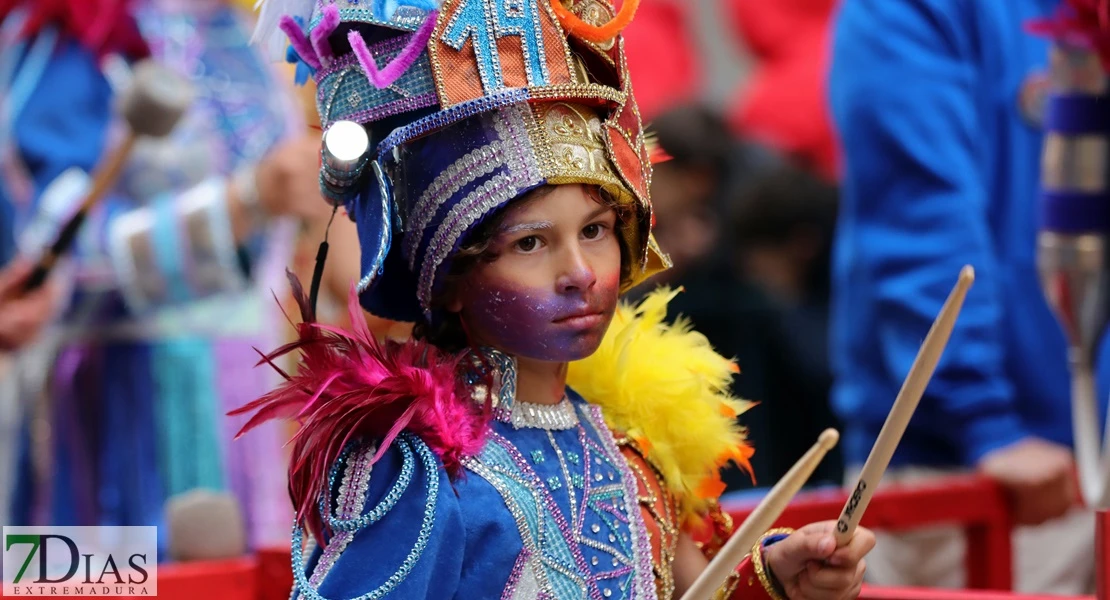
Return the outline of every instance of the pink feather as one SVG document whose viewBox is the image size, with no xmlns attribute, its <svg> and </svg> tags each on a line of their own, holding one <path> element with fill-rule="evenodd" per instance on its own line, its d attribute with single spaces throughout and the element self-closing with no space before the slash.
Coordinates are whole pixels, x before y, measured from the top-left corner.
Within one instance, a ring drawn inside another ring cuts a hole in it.
<svg viewBox="0 0 1110 600">
<path fill-rule="evenodd" d="M 283 33 L 285 33 L 298 56 L 307 64 L 314 69 L 321 69 L 321 64 L 312 45 L 296 21 L 288 15 L 283 15 L 280 20 L 279 27 Z"/>
<path fill-rule="evenodd" d="M 290 491 L 299 521 L 321 540 L 325 525 L 317 510 L 317 501 L 328 492 L 328 472 L 348 442 L 358 438 L 377 440 L 382 453 L 403 429 L 418 435 L 438 455 L 451 477 L 462 475 L 462 458 L 476 454 L 484 445 L 489 413 L 462 394 L 456 373 L 460 359 L 421 341 L 379 343 L 371 334 L 353 287 L 349 301 L 352 318 L 351 332 L 313 322 L 299 282 L 290 273 L 290 279 L 305 321 L 297 326 L 299 339 L 263 357 L 261 363 L 273 364 L 280 356 L 300 350 L 299 368 L 280 387 L 230 414 L 253 414 L 237 437 L 266 421 L 277 418 L 295 418 L 301 425 L 291 442 L 295 445 L 289 473 Z"/>
<path fill-rule="evenodd" d="M 399 54 L 383 68 L 379 70 L 372 54 L 361 35 L 353 30 L 348 33 L 348 40 L 370 83 L 379 89 L 383 89 L 395 83 L 415 62 L 428 43 L 435 28 L 438 12 L 431 11 L 420 28 L 415 33 Z"/>
<path fill-rule="evenodd" d="M 310 36 L 313 49 L 318 60 L 322 64 L 327 59 L 333 58 L 333 53 L 330 45 L 328 39 L 335 31 L 340 24 L 341 20 L 338 7 L 334 4 L 329 4 L 323 11 L 321 20 L 311 32 Z"/>
</svg>

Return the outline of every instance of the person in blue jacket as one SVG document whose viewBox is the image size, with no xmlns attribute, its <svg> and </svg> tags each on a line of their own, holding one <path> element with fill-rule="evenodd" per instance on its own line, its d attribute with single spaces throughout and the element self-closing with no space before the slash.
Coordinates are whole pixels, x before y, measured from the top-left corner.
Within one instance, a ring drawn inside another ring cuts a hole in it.
<svg viewBox="0 0 1110 600">
<path fill-rule="evenodd" d="M 977 276 L 948 347 L 896 454 L 885 481 L 918 480 L 961 471 L 980 471 L 996 479 L 1011 495 L 1018 527 L 1015 534 L 1015 587 L 1026 592 L 1081 593 L 1091 585 L 1093 524 L 1090 514 L 1076 508 L 1065 340 L 1039 286 L 1035 265 L 1036 199 L 1042 137 L 1036 107 L 1049 45 L 1024 31 L 1025 22 L 1051 14 L 1058 0 L 845 0 L 837 17 L 829 89 L 832 111 L 844 151 L 843 194 L 834 259 L 831 349 L 835 379 L 831 402 L 845 426 L 843 445 L 851 475 L 863 464 L 929 327 L 965 264 L 974 265 Z M 963 585 L 959 531 L 938 529 L 882 538 L 869 565 L 872 579 L 881 584 Z"/>
</svg>

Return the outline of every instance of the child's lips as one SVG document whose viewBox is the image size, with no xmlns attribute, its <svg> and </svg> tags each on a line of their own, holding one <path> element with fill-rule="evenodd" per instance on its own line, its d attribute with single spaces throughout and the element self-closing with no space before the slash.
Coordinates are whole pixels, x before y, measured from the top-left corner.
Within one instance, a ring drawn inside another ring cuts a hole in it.
<svg viewBox="0 0 1110 600">
<path fill-rule="evenodd" d="M 586 329 L 596 327 L 604 323 L 605 317 L 604 311 L 592 310 L 579 311 L 579 312 L 556 319 L 553 323 L 560 326 L 566 326 L 577 329 Z"/>
</svg>

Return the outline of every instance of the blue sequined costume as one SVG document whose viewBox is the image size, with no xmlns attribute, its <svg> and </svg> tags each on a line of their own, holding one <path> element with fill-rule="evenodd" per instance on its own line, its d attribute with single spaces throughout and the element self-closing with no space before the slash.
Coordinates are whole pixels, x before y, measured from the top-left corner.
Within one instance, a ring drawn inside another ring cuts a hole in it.
<svg viewBox="0 0 1110 600">
<path fill-rule="evenodd" d="M 330 524 L 335 531 L 323 551 L 316 549 L 298 583 L 299 598 L 428 598 L 654 598 L 650 547 L 636 496 L 636 482 L 598 410 L 569 389 L 565 406 L 528 408 L 553 414 L 513 426 L 513 416 L 493 422 L 491 435 L 482 452 L 466 461 L 466 476 L 452 484 L 436 457 L 418 437 L 403 435 L 371 469 L 368 465 L 376 450 L 373 445 L 354 446 L 334 469 Z M 515 406 L 507 414 L 526 409 Z"/>
</svg>

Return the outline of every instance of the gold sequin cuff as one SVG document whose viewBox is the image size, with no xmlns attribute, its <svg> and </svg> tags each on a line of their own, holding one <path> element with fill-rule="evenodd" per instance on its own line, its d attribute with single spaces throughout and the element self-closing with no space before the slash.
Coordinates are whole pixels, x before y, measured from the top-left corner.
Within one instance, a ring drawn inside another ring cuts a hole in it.
<svg viewBox="0 0 1110 600">
<path fill-rule="evenodd" d="M 716 500 L 709 500 L 707 509 L 706 522 L 711 532 L 708 540 L 695 542 L 707 560 L 712 560 L 717 554 L 734 532 L 734 524 L 730 515 L 723 511 Z"/>
<path fill-rule="evenodd" d="M 784 534 L 788 535 L 793 533 L 794 529 L 784 528 L 777 528 L 767 532 L 756 542 L 751 551 L 752 566 L 760 582 L 769 596 L 774 600 L 786 600 L 780 585 L 774 578 L 773 574 L 764 562 L 762 553 L 764 544 L 767 539 L 771 537 Z"/>
<path fill-rule="evenodd" d="M 713 600 L 730 600 L 734 595 L 739 586 L 744 574 L 742 570 L 739 569 L 732 572 L 726 580 L 722 587 L 713 595 Z"/>
</svg>

